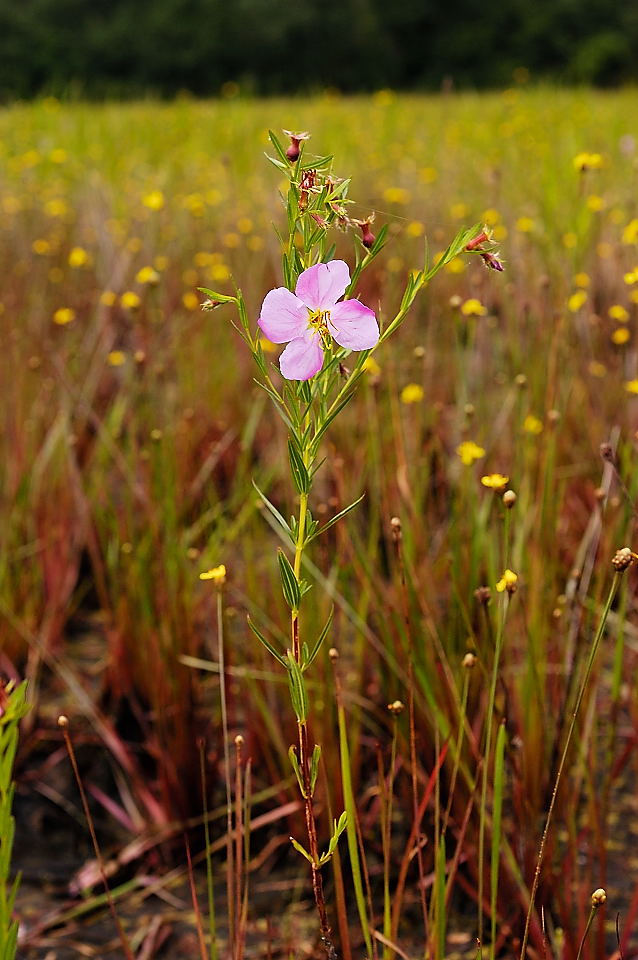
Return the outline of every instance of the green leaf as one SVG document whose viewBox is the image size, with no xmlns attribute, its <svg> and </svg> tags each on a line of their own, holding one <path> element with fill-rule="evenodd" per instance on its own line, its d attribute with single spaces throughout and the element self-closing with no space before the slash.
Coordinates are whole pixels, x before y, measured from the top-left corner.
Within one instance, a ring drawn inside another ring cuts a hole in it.
<svg viewBox="0 0 638 960">
<path fill-rule="evenodd" d="M 293 480 L 298 493 L 305 494 L 309 492 L 311 485 L 311 479 L 297 444 L 292 436 L 288 436 L 288 449 L 291 472 Z"/>
<path fill-rule="evenodd" d="M 288 559 L 283 551 L 279 548 L 278 553 L 278 559 L 284 597 L 291 610 L 298 611 L 301 598 L 300 584 Z"/>
<path fill-rule="evenodd" d="M 313 860 L 309 853 L 305 849 L 302 845 L 291 836 L 290 835 L 289 839 L 295 849 L 307 859 L 310 864 L 313 864 Z"/>
<path fill-rule="evenodd" d="M 249 615 L 246 619 L 251 630 L 262 644 L 281 665 L 287 668 L 288 664 L 284 656 L 278 652 L 274 646 L 270 643 L 253 622 Z"/>
<path fill-rule="evenodd" d="M 276 508 L 268 499 L 253 480 L 252 482 L 253 486 L 266 507 L 279 524 L 292 540 L 292 534 L 289 526 L 281 514 Z"/>
<path fill-rule="evenodd" d="M 320 536 L 355 508 L 365 497 L 365 492 L 356 500 L 342 510 L 323 525 L 314 535 L 316 537 Z M 309 535 L 306 539 L 306 543 L 310 542 L 310 538 Z"/>
<path fill-rule="evenodd" d="M 304 671 L 310 666 L 316 657 L 327 635 L 333 620 L 334 612 L 334 607 L 332 607 L 327 621 L 302 667 Z"/>
<path fill-rule="evenodd" d="M 290 164 L 283 147 L 279 139 L 273 131 L 269 129 L 268 133 L 269 139 L 277 153 L 279 158 L 288 170 L 290 169 Z"/>
<path fill-rule="evenodd" d="M 303 675 L 300 667 L 289 650 L 287 659 L 288 661 L 288 674 L 292 706 L 298 721 L 301 724 L 306 722 L 308 713 L 308 700 Z"/>
<path fill-rule="evenodd" d="M 321 749 L 320 745 L 315 744 L 311 758 L 310 773 L 310 794 L 313 795 L 318 774 L 318 770 L 321 754 Z"/>
<path fill-rule="evenodd" d="M 197 289 L 211 299 L 219 302 L 220 303 L 238 303 L 238 299 L 236 296 L 226 295 L 218 292 L 206 287 L 198 286 Z"/>
<path fill-rule="evenodd" d="M 289 748 L 288 753 L 289 758 L 297 779 L 301 794 L 305 799 L 307 798 L 305 790 L 301 771 L 297 757 L 296 749 L 292 744 Z"/>
</svg>

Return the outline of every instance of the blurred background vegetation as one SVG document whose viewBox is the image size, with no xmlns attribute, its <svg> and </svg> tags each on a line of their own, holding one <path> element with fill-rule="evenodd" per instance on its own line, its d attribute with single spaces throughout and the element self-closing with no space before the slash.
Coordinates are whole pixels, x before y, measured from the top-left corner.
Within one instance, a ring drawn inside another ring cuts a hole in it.
<svg viewBox="0 0 638 960">
<path fill-rule="evenodd" d="M 338 3 L 314 0 L 292 3 L 287 0 L 99 0 L 24 0 L 20 3 L 0 0 L 0 97 L 6 100 L 42 94 L 76 94 L 89 97 L 154 95 L 171 96 L 181 91 L 204 96 L 240 90 L 261 95 L 312 91 L 332 86 L 346 92 L 367 91 L 389 86 L 397 89 L 488 88 L 531 77 L 569 83 L 610 85 L 638 81 L 638 4 L 618 4 L 608 0 L 512 0 L 506 3 L 481 3 L 476 0 L 454 0 L 443 4 L 433 0 L 344 0 Z"/>
</svg>

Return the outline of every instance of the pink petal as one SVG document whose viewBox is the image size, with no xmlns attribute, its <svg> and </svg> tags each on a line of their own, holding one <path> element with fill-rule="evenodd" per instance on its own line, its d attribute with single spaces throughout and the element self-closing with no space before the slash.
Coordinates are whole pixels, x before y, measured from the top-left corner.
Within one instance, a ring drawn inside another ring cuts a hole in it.
<svg viewBox="0 0 638 960">
<path fill-rule="evenodd" d="M 267 294 L 263 302 L 258 324 L 268 339 L 275 343 L 287 342 L 302 335 L 307 328 L 308 311 L 303 302 L 290 291 L 283 287 L 272 290 Z"/>
<path fill-rule="evenodd" d="M 343 260 L 335 260 L 328 263 L 315 265 L 304 271 L 299 277 L 296 287 L 296 295 L 304 301 L 312 310 L 325 309 L 334 305 L 345 292 L 350 282 L 349 268 Z"/>
<path fill-rule="evenodd" d="M 375 346 L 379 339 L 379 329 L 374 312 L 356 299 L 350 299 L 337 304 L 330 309 L 330 319 L 328 325 L 330 331 L 335 340 L 342 346 L 352 350 L 364 350 Z"/>
<path fill-rule="evenodd" d="M 280 367 L 282 375 L 288 380 L 307 380 L 321 369 L 323 362 L 323 352 L 320 338 L 317 334 L 306 338 L 296 338 L 291 341 L 280 356 Z"/>
</svg>

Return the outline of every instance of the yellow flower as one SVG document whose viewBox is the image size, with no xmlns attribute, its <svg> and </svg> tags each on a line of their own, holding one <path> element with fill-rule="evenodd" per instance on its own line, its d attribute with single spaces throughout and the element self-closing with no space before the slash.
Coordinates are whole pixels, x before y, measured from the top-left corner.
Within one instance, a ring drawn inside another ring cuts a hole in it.
<svg viewBox="0 0 638 960">
<path fill-rule="evenodd" d="M 492 227 L 496 225 L 501 219 L 501 215 L 498 210 L 493 208 L 489 208 L 484 210 L 480 218 L 487 226 Z"/>
<path fill-rule="evenodd" d="M 486 451 L 473 441 L 464 441 L 455 449 L 463 464 L 467 466 L 472 465 L 476 459 L 477 460 L 485 456 Z"/>
<path fill-rule="evenodd" d="M 530 233 L 534 231 L 535 227 L 535 222 L 532 218 L 525 216 L 521 216 L 516 222 L 516 228 L 521 232 L 526 233 Z"/>
<path fill-rule="evenodd" d="M 362 370 L 366 372 L 372 376 L 379 376 L 381 372 L 381 368 L 375 358 L 370 356 L 365 359 L 362 365 Z"/>
<path fill-rule="evenodd" d="M 625 387 L 626 391 L 632 394 L 638 394 L 638 379 L 632 379 L 632 380 L 625 382 Z"/>
<path fill-rule="evenodd" d="M 611 338 L 612 342 L 617 345 L 623 345 L 627 343 L 630 338 L 630 334 L 629 330 L 625 327 L 619 327 L 612 333 Z"/>
<path fill-rule="evenodd" d="M 83 247 L 76 246 L 70 251 L 68 259 L 69 266 L 73 268 L 80 268 L 88 265 L 90 258 L 88 253 Z"/>
<path fill-rule="evenodd" d="M 65 307 L 57 309 L 53 315 L 53 321 L 58 325 L 65 325 L 72 322 L 75 319 L 76 315 L 75 311 L 71 308 Z"/>
<path fill-rule="evenodd" d="M 580 272 L 574 275 L 574 283 L 576 287 L 583 288 L 589 288 L 591 281 L 589 275 L 585 272 Z"/>
<path fill-rule="evenodd" d="M 189 310 L 193 311 L 199 309 L 200 303 L 199 296 L 193 291 L 186 291 L 182 296 L 182 302 L 184 307 Z"/>
<path fill-rule="evenodd" d="M 498 473 L 492 473 L 494 474 L 486 475 L 481 477 L 481 484 L 486 487 L 498 491 L 503 490 L 509 482 L 509 477 Z"/>
<path fill-rule="evenodd" d="M 400 396 L 401 402 L 407 405 L 417 403 L 423 400 L 424 396 L 424 391 L 421 385 L 412 383 L 405 386 L 402 390 Z"/>
<path fill-rule="evenodd" d="M 446 264 L 444 269 L 448 272 L 452 274 L 459 274 L 465 271 L 466 267 L 465 261 L 460 257 L 456 256 L 450 261 Z"/>
<path fill-rule="evenodd" d="M 45 256 L 51 252 L 51 246 L 48 240 L 41 238 L 37 238 L 32 243 L 32 251 L 36 254 L 41 256 Z"/>
<path fill-rule="evenodd" d="M 133 291 L 125 291 L 120 298 L 120 303 L 123 308 L 133 311 L 138 309 L 141 305 L 141 299 L 138 294 Z"/>
<path fill-rule="evenodd" d="M 412 237 L 417 238 L 423 235 L 424 231 L 424 226 L 422 222 L 418 221 L 411 221 L 406 228 L 406 232 L 408 236 Z"/>
<path fill-rule="evenodd" d="M 518 578 L 517 574 L 508 568 L 503 573 L 501 578 L 496 585 L 496 590 L 499 592 L 503 592 L 507 590 L 508 593 L 512 593 L 516 590 Z"/>
<path fill-rule="evenodd" d="M 143 196 L 142 201 L 143 205 L 149 209 L 156 211 L 160 210 L 164 207 L 165 201 L 164 196 L 161 190 L 156 189 Z"/>
<path fill-rule="evenodd" d="M 540 434 L 543 429 L 543 424 L 541 420 L 532 414 L 528 414 L 525 419 L 523 425 L 523 430 L 528 433 L 535 435 Z"/>
<path fill-rule="evenodd" d="M 629 245 L 638 243 L 638 218 L 634 218 L 625 227 L 622 234 L 622 243 Z"/>
<path fill-rule="evenodd" d="M 588 209 L 593 212 L 600 212 L 604 207 L 604 200 L 601 196 L 595 195 L 591 195 L 587 197 L 586 204 Z"/>
<path fill-rule="evenodd" d="M 386 203 L 400 205 L 407 205 L 410 201 L 410 194 L 406 189 L 399 187 L 387 187 L 383 193 L 383 198 Z"/>
<path fill-rule="evenodd" d="M 573 249 L 577 244 L 578 240 L 577 235 L 573 232 L 569 231 L 564 234 L 562 238 L 563 245 L 568 249 Z"/>
<path fill-rule="evenodd" d="M 119 350 L 110 351 L 107 357 L 107 361 L 108 365 L 115 367 L 121 366 L 125 363 L 126 359 L 126 355 L 123 351 Z"/>
<path fill-rule="evenodd" d="M 151 266 L 143 266 L 137 273 L 135 278 L 138 283 L 152 285 L 157 285 L 160 280 L 159 274 L 155 268 Z"/>
<path fill-rule="evenodd" d="M 614 304 L 608 309 L 608 314 L 611 319 L 624 323 L 629 320 L 629 314 L 625 307 L 619 304 Z"/>
<path fill-rule="evenodd" d="M 638 266 L 632 271 L 625 273 L 623 278 L 625 283 L 628 285 L 632 285 L 638 282 Z"/>
<path fill-rule="evenodd" d="M 237 228 L 240 233 L 246 235 L 251 233 L 254 226 L 253 221 L 249 217 L 243 216 L 238 219 L 237 224 Z"/>
<path fill-rule="evenodd" d="M 488 312 L 486 307 L 476 298 L 470 298 L 461 304 L 461 313 L 465 316 L 485 316 Z"/>
<path fill-rule="evenodd" d="M 598 361 L 592 360 L 588 366 L 588 370 L 591 375 L 598 378 L 603 378 L 607 372 L 606 366 L 602 363 Z"/>
<path fill-rule="evenodd" d="M 587 293 L 583 290 L 577 290 L 568 298 L 567 305 L 570 312 L 574 313 L 578 312 L 587 300 Z"/>
<path fill-rule="evenodd" d="M 276 351 L 277 347 L 273 342 L 262 336 L 259 341 L 259 342 L 264 353 L 272 353 Z"/>
<path fill-rule="evenodd" d="M 574 167 L 577 171 L 582 172 L 592 169 L 600 169 L 603 167 L 604 163 L 602 155 L 598 153 L 593 153 L 581 152 L 574 157 L 573 162 Z"/>
<path fill-rule="evenodd" d="M 224 563 L 199 574 L 199 580 L 212 580 L 215 584 L 220 586 L 225 583 L 226 577 L 226 568 Z"/>
<path fill-rule="evenodd" d="M 450 214 L 453 220 L 462 220 L 467 217 L 468 213 L 468 209 L 467 205 L 461 202 L 451 204 L 450 210 Z"/>
<path fill-rule="evenodd" d="M 100 303 L 104 306 L 110 307 L 114 305 L 117 299 L 117 296 L 115 292 L 110 290 L 104 290 L 100 296 Z"/>
</svg>

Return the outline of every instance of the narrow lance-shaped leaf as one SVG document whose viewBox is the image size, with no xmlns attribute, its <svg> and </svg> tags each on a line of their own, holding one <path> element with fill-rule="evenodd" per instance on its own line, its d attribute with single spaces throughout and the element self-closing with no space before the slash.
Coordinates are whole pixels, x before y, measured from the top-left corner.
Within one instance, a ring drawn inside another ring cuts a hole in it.
<svg viewBox="0 0 638 960">
<path fill-rule="evenodd" d="M 297 611 L 299 608 L 301 596 L 300 584 L 288 559 L 282 550 L 278 550 L 278 559 L 282 584 L 283 595 L 288 605 L 292 611 Z"/>
<path fill-rule="evenodd" d="M 284 656 L 277 651 L 276 649 L 260 631 L 248 615 L 247 621 L 250 628 L 257 638 L 275 659 L 279 661 L 281 665 L 287 668 L 288 664 Z"/>
<path fill-rule="evenodd" d="M 332 624 L 334 613 L 334 607 L 332 607 L 326 623 L 312 648 L 305 659 L 302 668 L 303 672 L 310 666 L 318 654 Z"/>
</svg>

